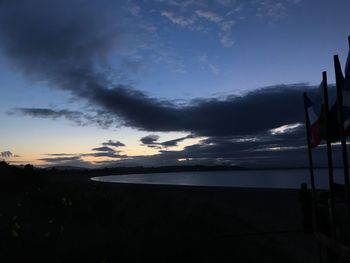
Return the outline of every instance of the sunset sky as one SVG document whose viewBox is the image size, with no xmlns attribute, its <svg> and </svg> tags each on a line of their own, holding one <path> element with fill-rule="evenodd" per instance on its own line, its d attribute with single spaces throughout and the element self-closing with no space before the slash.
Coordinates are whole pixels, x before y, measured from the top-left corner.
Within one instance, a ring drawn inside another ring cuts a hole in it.
<svg viewBox="0 0 350 263">
<path fill-rule="evenodd" d="M 138 165 L 219 164 L 251 166 L 307 166 L 303 120 L 302 91 L 315 92 L 315 87 L 320 83 L 322 71 L 327 70 L 329 83 L 334 83 L 333 54 L 339 54 L 343 68 L 349 51 L 347 38 L 350 33 L 350 2 L 346 0 L 185 0 L 93 1 L 75 0 L 38 0 L 26 1 L 0 0 L 0 158 L 15 164 L 31 163 L 38 166 L 72 165 L 84 167 Z M 320 154 L 316 161 L 323 163 L 325 156 Z"/>
</svg>

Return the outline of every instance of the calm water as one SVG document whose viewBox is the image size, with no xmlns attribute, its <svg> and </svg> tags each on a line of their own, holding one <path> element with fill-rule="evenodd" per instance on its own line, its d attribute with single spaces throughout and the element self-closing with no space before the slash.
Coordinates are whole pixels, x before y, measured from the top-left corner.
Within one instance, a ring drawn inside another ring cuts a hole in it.
<svg viewBox="0 0 350 263">
<path fill-rule="evenodd" d="M 309 170 L 254 170 L 252 171 L 220 171 L 198 172 L 154 173 L 156 174 L 138 174 L 96 177 L 91 178 L 92 180 L 97 181 L 116 183 L 141 184 L 177 185 L 214 186 L 239 187 L 270 188 L 300 188 L 300 184 L 306 182 L 310 187 Z M 316 188 L 327 189 L 328 187 L 328 170 L 324 169 L 316 169 L 315 173 Z M 335 169 L 334 172 L 336 182 L 343 183 L 343 171 L 340 169 Z"/>
</svg>

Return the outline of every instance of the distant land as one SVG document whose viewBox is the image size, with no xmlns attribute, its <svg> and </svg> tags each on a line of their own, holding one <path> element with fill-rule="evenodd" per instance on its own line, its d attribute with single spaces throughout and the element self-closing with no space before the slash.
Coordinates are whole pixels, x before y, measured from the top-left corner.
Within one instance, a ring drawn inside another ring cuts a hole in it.
<svg viewBox="0 0 350 263">
<path fill-rule="evenodd" d="M 110 175 L 129 174 L 152 173 L 158 173 L 181 172 L 208 171 L 224 171 L 245 170 L 249 169 L 244 167 L 238 166 L 216 166 L 194 165 L 190 165 L 188 166 L 170 166 L 148 167 L 141 166 L 125 167 L 119 167 L 91 168 L 87 168 L 67 166 L 58 166 L 43 168 L 38 168 L 41 173 L 54 173 L 65 174 L 84 174 L 93 176 L 100 175 Z"/>
<path fill-rule="evenodd" d="M 115 167 L 95 168 L 89 168 L 73 166 L 54 166 L 42 168 L 36 168 L 38 169 L 48 171 L 61 171 L 65 172 L 74 171 L 83 171 L 91 173 L 106 173 L 119 174 L 142 173 L 157 173 L 180 172 L 208 171 L 224 171 L 247 170 L 289 170 L 310 169 L 306 166 L 286 167 L 247 167 L 232 165 L 182 165 L 180 166 L 154 166 L 150 167 L 140 166 Z M 314 167 L 314 169 L 328 169 L 328 167 Z M 342 169 L 342 167 L 334 167 L 334 169 Z"/>
<path fill-rule="evenodd" d="M 42 168 L 43 167 L 35 167 L 29 164 L 20 166 L 16 165 L 11 165 L 2 160 L 0 167 L 1 174 L 5 173 L 12 174 L 17 174 L 28 173 L 31 169 L 35 174 L 48 175 L 67 175 L 94 176 L 113 175 L 132 174 L 155 173 L 187 172 L 206 171 L 226 171 L 259 170 L 289 170 L 308 169 L 308 167 L 265 167 L 261 168 L 236 166 L 232 165 L 228 166 L 222 165 L 193 165 L 171 166 L 146 167 L 142 166 L 124 167 L 115 167 L 93 168 L 88 168 L 73 166 L 54 166 Z M 327 167 L 314 167 L 317 169 L 327 169 Z M 340 167 L 335 167 L 335 169 L 342 168 Z"/>
<path fill-rule="evenodd" d="M 238 166 L 225 166 L 221 165 L 213 166 L 199 165 L 177 166 L 167 166 L 147 167 L 141 166 L 119 167 L 90 168 L 81 167 L 75 166 L 64 166 L 36 167 L 30 164 L 24 165 L 12 165 L 4 161 L 0 161 L 0 169 L 5 168 L 16 170 L 26 170 L 31 169 L 37 173 L 76 173 L 103 174 L 119 174 L 142 173 L 148 173 L 171 172 L 201 171 L 220 171 L 243 170 L 249 169 L 244 167 Z"/>
</svg>

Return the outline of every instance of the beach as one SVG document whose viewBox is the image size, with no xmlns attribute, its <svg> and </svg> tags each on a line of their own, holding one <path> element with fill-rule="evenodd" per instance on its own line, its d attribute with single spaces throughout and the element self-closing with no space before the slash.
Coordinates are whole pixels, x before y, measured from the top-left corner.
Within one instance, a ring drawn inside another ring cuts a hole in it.
<svg viewBox="0 0 350 263">
<path fill-rule="evenodd" d="M 88 177 L 67 177 L 62 180 L 58 177 L 47 177 L 21 183 L 7 182 L 1 184 L 0 203 L 0 227 L 1 237 L 0 250 L 5 262 L 16 262 L 22 260 L 45 260 L 49 262 L 111 262 L 136 260 L 141 261 L 148 259 L 169 262 L 183 260 L 206 260 L 244 262 L 316 262 L 318 251 L 313 235 L 302 232 L 302 217 L 298 191 L 292 190 L 240 188 L 117 184 L 90 181 Z"/>
</svg>

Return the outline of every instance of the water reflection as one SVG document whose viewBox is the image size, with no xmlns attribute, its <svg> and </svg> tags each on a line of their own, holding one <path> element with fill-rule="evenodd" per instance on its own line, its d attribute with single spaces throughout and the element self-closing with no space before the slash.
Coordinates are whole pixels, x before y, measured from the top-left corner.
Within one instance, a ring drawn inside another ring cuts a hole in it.
<svg viewBox="0 0 350 263">
<path fill-rule="evenodd" d="M 299 170 L 261 170 L 239 171 L 220 171 L 198 172 L 154 173 L 156 174 L 138 174 L 113 176 L 93 177 L 92 180 L 97 181 L 116 183 L 145 184 L 174 185 L 214 186 L 239 187 L 270 188 L 287 188 L 296 189 L 300 187 L 300 184 L 305 182 L 310 186 L 309 177 L 309 171 L 305 169 L 301 169 Z M 328 170 L 324 169 L 316 169 L 315 172 L 316 187 L 320 189 L 328 189 Z M 340 169 L 334 169 L 335 181 L 338 183 L 343 183 L 343 171 Z"/>
</svg>

